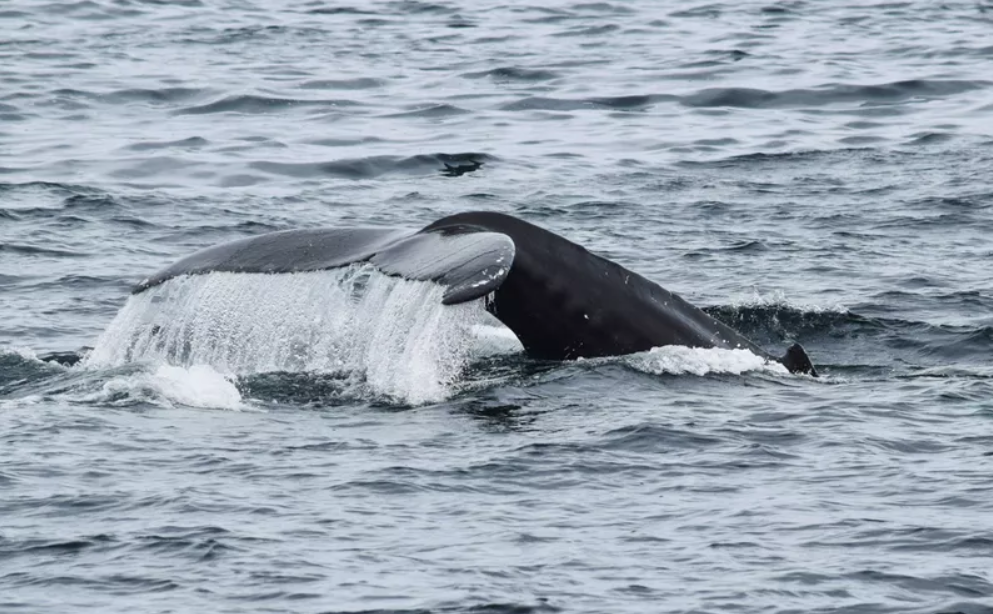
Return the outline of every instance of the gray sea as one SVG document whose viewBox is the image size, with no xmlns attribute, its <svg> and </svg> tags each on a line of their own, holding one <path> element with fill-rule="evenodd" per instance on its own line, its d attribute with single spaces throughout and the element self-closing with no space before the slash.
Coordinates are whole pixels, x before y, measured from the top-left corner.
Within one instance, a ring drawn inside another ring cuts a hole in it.
<svg viewBox="0 0 993 614">
<path fill-rule="evenodd" d="M 826 1 L 344 0 L 3 0 L 0 4 L 0 609 L 1 613 L 645 613 L 647 612 L 993 614 L 993 6 L 984 0 Z M 513 336 L 474 304 L 444 308 L 436 285 L 384 276 L 366 267 L 284 276 L 217 274 L 180 279 L 132 297 L 132 285 L 185 255 L 228 240 L 283 229 L 361 226 L 415 228 L 468 209 L 508 212 L 552 230 L 677 292 L 778 355 L 791 342 L 803 343 L 822 377 L 792 376 L 746 352 L 664 347 L 632 356 L 551 363 L 526 359 Z M 141 336 L 152 325 L 185 340 L 170 349 Z M 41 361 L 51 351 L 83 356 L 75 367 Z"/>
</svg>

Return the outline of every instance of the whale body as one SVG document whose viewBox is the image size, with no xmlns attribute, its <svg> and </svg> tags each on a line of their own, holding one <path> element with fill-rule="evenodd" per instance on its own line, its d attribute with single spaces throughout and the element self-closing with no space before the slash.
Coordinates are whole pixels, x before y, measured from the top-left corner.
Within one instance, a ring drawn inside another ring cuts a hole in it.
<svg viewBox="0 0 993 614">
<path fill-rule="evenodd" d="M 483 298 L 488 311 L 514 332 L 528 355 L 537 359 L 560 360 L 629 354 L 667 345 L 748 350 L 764 358 L 780 362 L 792 373 L 818 374 L 801 345 L 793 344 L 781 358 L 772 355 L 728 326 L 658 284 L 563 237 L 521 219 L 497 212 L 467 212 L 444 217 L 417 231 L 375 228 L 290 230 L 269 233 L 210 247 L 183 259 L 137 284 L 132 291 L 137 294 L 175 277 L 220 271 L 277 274 L 330 269 L 368 261 L 385 273 L 410 279 L 435 281 L 445 287 L 442 302 L 450 305 Z"/>
</svg>

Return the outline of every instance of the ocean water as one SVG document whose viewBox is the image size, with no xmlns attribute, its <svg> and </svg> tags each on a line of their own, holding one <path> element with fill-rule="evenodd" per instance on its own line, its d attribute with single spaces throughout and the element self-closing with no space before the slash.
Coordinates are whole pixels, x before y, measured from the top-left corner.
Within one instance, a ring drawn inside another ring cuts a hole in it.
<svg viewBox="0 0 993 614">
<path fill-rule="evenodd" d="M 993 613 L 993 7 L 984 1 L 483 1 L 7 0 L 0 4 L 0 613 L 707 612 Z M 199 248 L 272 230 L 334 226 L 418 227 L 465 209 L 503 211 L 545 226 L 674 290 L 776 353 L 799 340 L 823 376 L 792 376 L 746 352 L 663 348 L 625 357 L 550 363 L 525 359 L 514 337 L 474 304 L 443 308 L 435 285 L 385 277 L 366 267 L 291 276 L 216 274 L 180 280 L 132 297 L 132 284 Z M 87 357 L 72 368 L 41 361 L 39 355 L 72 351 Z"/>
</svg>

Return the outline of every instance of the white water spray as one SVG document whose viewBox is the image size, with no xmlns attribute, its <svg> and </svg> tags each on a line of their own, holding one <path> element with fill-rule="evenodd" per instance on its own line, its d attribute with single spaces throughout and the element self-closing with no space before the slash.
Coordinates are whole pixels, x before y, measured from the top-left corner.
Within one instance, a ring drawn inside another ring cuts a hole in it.
<svg viewBox="0 0 993 614">
<path fill-rule="evenodd" d="M 737 375 L 748 372 L 765 372 L 784 375 L 789 373 L 784 366 L 776 362 L 767 360 L 745 349 L 695 348 L 680 346 L 659 347 L 624 358 L 624 361 L 632 367 L 646 373 L 661 375 L 679 375 L 690 374 L 700 376 L 711 374 L 733 374 Z"/>
<path fill-rule="evenodd" d="M 487 317 L 480 301 L 450 306 L 441 305 L 442 286 L 381 275 L 367 264 L 329 271 L 277 275 L 224 273 L 179 277 L 129 298 L 87 358 L 86 366 L 104 368 L 139 362 L 186 367 L 204 364 L 232 376 L 272 372 L 350 373 L 358 376 L 371 393 L 414 404 L 444 399 L 451 394 L 452 386 L 469 359 L 473 348 L 473 329 Z"/>
</svg>

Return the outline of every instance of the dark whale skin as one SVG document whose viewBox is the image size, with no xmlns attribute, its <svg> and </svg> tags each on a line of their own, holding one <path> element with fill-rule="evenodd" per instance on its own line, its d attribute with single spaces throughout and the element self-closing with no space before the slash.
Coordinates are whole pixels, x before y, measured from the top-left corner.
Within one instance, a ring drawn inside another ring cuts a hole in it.
<svg viewBox="0 0 993 614">
<path fill-rule="evenodd" d="M 488 304 L 490 312 L 515 332 L 528 354 L 537 358 L 558 360 L 628 354 L 668 345 L 709 348 L 746 349 L 768 359 L 773 357 L 737 332 L 661 286 L 554 233 L 515 217 L 495 212 L 470 212 L 449 216 L 427 226 L 422 232 L 470 232 L 474 230 L 507 234 L 515 243 L 516 253 L 509 273 Z"/>
</svg>

